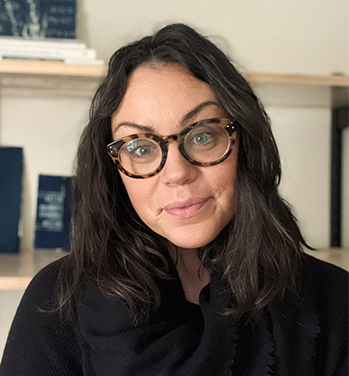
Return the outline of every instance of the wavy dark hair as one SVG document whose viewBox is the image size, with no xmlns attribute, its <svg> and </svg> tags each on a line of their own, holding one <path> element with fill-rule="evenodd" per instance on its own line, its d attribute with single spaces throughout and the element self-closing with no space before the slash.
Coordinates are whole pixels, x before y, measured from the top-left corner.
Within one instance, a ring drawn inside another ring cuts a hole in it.
<svg viewBox="0 0 349 376">
<path fill-rule="evenodd" d="M 198 255 L 204 267 L 222 274 L 231 298 L 225 313 L 238 318 L 245 314 L 256 316 L 269 304 L 282 298 L 288 290 L 292 290 L 296 284 L 303 246 L 307 246 L 288 205 L 279 197 L 278 190 L 281 174 L 280 160 L 268 117 L 250 86 L 227 57 L 217 46 L 188 26 L 181 24 L 173 24 L 163 28 L 154 34 L 119 49 L 110 59 L 107 75 L 96 92 L 90 110 L 90 119 L 80 139 L 77 156 L 77 169 L 74 181 L 74 205 L 72 219 L 71 252 L 62 266 L 60 276 L 60 308 L 70 305 L 72 298 L 86 280 L 94 281 L 106 295 L 121 300 L 138 317 L 146 317 L 162 303 L 157 281 L 171 277 L 171 266 L 168 254 L 168 241 L 152 231 L 141 221 L 132 206 L 118 172 L 106 151 L 106 145 L 112 141 L 111 126 L 111 116 L 117 109 L 124 95 L 130 74 L 140 65 L 179 64 L 187 69 L 193 76 L 209 85 L 224 108 L 239 124 L 239 149 L 237 174 L 234 198 L 234 218 L 215 240 L 198 250 Z"/>
</svg>

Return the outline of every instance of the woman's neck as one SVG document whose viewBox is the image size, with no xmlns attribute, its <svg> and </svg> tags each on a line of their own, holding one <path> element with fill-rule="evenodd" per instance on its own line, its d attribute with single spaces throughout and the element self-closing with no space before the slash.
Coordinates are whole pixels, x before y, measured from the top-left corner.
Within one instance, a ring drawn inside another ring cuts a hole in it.
<svg viewBox="0 0 349 376">
<path fill-rule="evenodd" d="M 197 249 L 188 249 L 173 247 L 171 247 L 170 251 L 170 255 L 175 264 L 178 275 L 181 281 L 184 292 L 187 300 L 195 304 L 199 304 L 199 295 L 203 287 L 207 285 L 210 281 L 210 274 L 208 270 L 203 267 L 197 255 Z"/>
</svg>

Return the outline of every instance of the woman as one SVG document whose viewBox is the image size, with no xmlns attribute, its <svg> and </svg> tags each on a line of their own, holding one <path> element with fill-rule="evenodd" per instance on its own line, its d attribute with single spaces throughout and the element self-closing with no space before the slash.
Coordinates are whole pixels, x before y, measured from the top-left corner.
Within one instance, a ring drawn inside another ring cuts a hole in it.
<svg viewBox="0 0 349 376">
<path fill-rule="evenodd" d="M 306 244 L 288 207 L 278 194 L 281 171 L 277 148 L 264 110 L 248 84 L 220 50 L 206 39 L 185 25 L 175 24 L 117 51 L 110 60 L 108 74 L 98 90 L 92 104 L 89 123 L 84 131 L 79 145 L 72 230 L 72 254 L 40 271 L 27 289 L 12 326 L 2 364 L 0 375 L 153 375 L 347 375 L 347 307 L 346 301 L 347 275 L 343 270 L 305 255 L 302 250 Z"/>
</svg>

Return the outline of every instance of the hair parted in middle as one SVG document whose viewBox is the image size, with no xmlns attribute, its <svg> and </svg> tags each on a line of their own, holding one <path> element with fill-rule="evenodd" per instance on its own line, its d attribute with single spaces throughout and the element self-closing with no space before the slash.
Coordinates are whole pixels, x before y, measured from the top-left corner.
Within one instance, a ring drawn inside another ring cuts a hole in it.
<svg viewBox="0 0 349 376">
<path fill-rule="evenodd" d="M 238 122 L 239 154 L 234 196 L 234 212 L 232 220 L 215 240 L 198 250 L 198 255 L 203 265 L 210 270 L 222 273 L 230 294 L 230 303 L 225 312 L 238 318 L 245 314 L 256 317 L 266 305 L 283 297 L 286 292 L 294 287 L 301 260 L 302 246 L 307 246 L 288 206 L 279 196 L 278 190 L 281 174 L 280 160 L 268 117 L 250 86 L 223 52 L 207 39 L 188 26 L 181 24 L 173 24 L 163 28 L 153 35 L 121 48 L 111 57 L 107 74 L 96 93 L 90 109 L 90 120 L 82 135 L 78 150 L 76 176 L 74 180 L 75 195 L 72 222 L 71 252 L 61 270 L 60 307 L 67 304 L 81 283 L 88 278 L 96 282 L 106 295 L 119 299 L 126 304 L 135 315 L 146 318 L 152 310 L 160 306 L 161 298 L 157 284 L 157 280 L 171 277 L 167 240 L 150 230 L 140 219 L 133 208 L 115 165 L 107 154 L 106 145 L 112 141 L 111 118 L 124 96 L 130 74 L 138 67 L 146 65 L 157 67 L 168 64 L 178 64 L 186 68 L 193 76 L 209 85 L 225 110 Z"/>
</svg>

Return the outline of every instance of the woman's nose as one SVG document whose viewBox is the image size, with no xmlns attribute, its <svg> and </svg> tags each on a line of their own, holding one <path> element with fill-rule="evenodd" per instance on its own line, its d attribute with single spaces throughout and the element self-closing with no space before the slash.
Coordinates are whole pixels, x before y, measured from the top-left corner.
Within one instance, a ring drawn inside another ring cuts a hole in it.
<svg viewBox="0 0 349 376">
<path fill-rule="evenodd" d="M 199 171 L 198 167 L 190 163 L 183 157 L 178 148 L 178 142 L 172 142 L 168 144 L 168 152 L 167 157 L 162 173 L 162 179 L 164 183 L 172 185 L 182 185 L 187 184 L 196 179 L 198 175 Z"/>
</svg>

